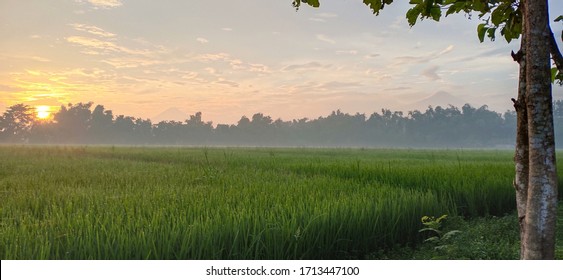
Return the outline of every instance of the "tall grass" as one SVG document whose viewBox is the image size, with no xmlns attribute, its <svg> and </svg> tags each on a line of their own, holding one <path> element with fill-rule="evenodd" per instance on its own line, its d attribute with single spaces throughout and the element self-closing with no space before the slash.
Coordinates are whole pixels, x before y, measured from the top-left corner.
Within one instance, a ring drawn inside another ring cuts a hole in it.
<svg viewBox="0 0 563 280">
<path fill-rule="evenodd" d="M 426 215 L 457 214 L 468 216 L 497 215 L 514 210 L 514 192 L 511 186 L 514 171 L 510 152 L 488 151 L 359 150 L 345 149 L 239 149 L 68 147 L 0 147 L 0 197 L 1 203 L 0 258 L 5 259 L 305 259 L 360 258 L 370 253 L 399 244 L 414 244 L 419 242 L 420 217 Z"/>
</svg>

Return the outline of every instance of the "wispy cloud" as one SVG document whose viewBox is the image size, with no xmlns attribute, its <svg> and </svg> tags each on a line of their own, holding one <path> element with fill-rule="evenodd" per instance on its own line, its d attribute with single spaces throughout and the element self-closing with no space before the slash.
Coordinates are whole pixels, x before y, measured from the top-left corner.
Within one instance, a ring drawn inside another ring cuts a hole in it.
<svg viewBox="0 0 563 280">
<path fill-rule="evenodd" d="M 320 13 L 316 14 L 317 17 L 328 18 L 334 18 L 338 17 L 338 15 L 333 13 Z"/>
<path fill-rule="evenodd" d="M 311 21 L 318 22 L 324 22 L 322 23 L 326 22 L 326 20 L 321 18 L 316 18 L 312 17 L 308 19 Z"/>
<path fill-rule="evenodd" d="M 310 21 L 319 22 L 327 22 L 328 19 L 335 18 L 339 16 L 337 14 L 329 13 L 318 13 L 313 17 L 309 18 Z"/>
<path fill-rule="evenodd" d="M 197 55 L 194 59 L 201 62 L 221 61 L 224 61 L 230 58 L 230 55 L 227 53 L 207 53 L 209 54 L 205 54 Z"/>
<path fill-rule="evenodd" d="M 88 2 L 96 7 L 100 8 L 104 8 L 106 9 L 119 7 L 123 5 L 121 0 L 87 0 L 87 2 Z"/>
<path fill-rule="evenodd" d="M 90 25 L 75 23 L 74 24 L 70 24 L 70 26 L 74 28 L 75 30 L 84 32 L 104 38 L 113 38 L 117 36 L 114 33 L 108 32 L 98 27 Z"/>
<path fill-rule="evenodd" d="M 438 56 L 440 56 L 451 52 L 452 50 L 453 52 L 454 46 L 455 45 L 449 45 L 449 46 L 440 52 L 439 51 Z"/>
<path fill-rule="evenodd" d="M 449 46 L 442 50 L 438 52 L 434 52 L 428 53 L 424 55 L 418 56 L 406 56 L 396 57 L 395 59 L 397 64 L 419 63 L 427 63 L 453 51 L 454 47 L 453 45 L 449 45 Z"/>
<path fill-rule="evenodd" d="M 207 40 L 208 39 L 201 37 L 199 37 L 195 40 L 198 42 L 202 44 L 206 44 L 210 42 Z"/>
<path fill-rule="evenodd" d="M 365 55 L 364 58 L 367 59 L 373 59 L 380 56 L 380 54 L 367 54 L 369 55 Z"/>
<path fill-rule="evenodd" d="M 324 42 L 331 44 L 335 44 L 336 42 L 336 41 L 323 34 L 317 34 L 316 36 L 316 40 L 317 39 Z"/>
<path fill-rule="evenodd" d="M 266 73 L 270 73 L 269 67 L 266 65 L 258 63 L 251 63 L 245 62 L 240 59 L 232 57 L 229 53 L 216 53 L 214 54 L 203 54 L 195 56 L 194 59 L 197 61 L 205 63 L 218 62 L 224 62 L 228 64 L 233 70 L 242 71 L 255 72 Z"/>
<path fill-rule="evenodd" d="M 340 50 L 336 51 L 336 54 L 341 55 L 357 55 L 358 53 L 358 51 L 356 50 Z"/>
<path fill-rule="evenodd" d="M 93 50 L 101 51 L 102 53 L 117 52 L 125 54 L 136 55 L 146 55 L 148 52 L 144 50 L 138 50 L 125 47 L 109 41 L 101 40 L 94 38 L 87 37 L 81 36 L 73 36 L 66 38 L 67 42 L 85 47 L 91 51 L 87 54 L 102 54 Z"/>
<path fill-rule="evenodd" d="M 314 61 L 302 64 L 294 64 L 286 66 L 281 69 L 282 72 L 294 71 L 297 70 L 316 69 L 324 69 L 329 68 L 333 65 L 327 64 L 322 64 L 318 62 Z"/>
<path fill-rule="evenodd" d="M 223 78 L 219 78 L 218 80 L 214 82 L 215 84 L 226 85 L 232 87 L 239 87 L 239 83 L 233 81 L 227 80 Z"/>
</svg>

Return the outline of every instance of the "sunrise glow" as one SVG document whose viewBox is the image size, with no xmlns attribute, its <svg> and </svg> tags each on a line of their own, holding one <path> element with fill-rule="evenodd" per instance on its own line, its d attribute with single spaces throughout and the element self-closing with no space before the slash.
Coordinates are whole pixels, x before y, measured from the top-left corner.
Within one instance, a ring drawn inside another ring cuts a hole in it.
<svg viewBox="0 0 563 280">
<path fill-rule="evenodd" d="M 18 1 L 0 1 L 0 32 L 5 35 L 0 48 L 0 89 L 0 112 L 13 105 L 22 103 L 35 107 L 50 106 L 37 111 L 37 119 L 48 119 L 62 105 L 92 102 L 116 113 L 157 122 L 168 120 L 183 121 L 196 112 L 202 112 L 204 120 L 219 124 L 237 124 L 241 117 L 260 113 L 285 120 L 306 118 L 313 119 L 339 109 L 347 113 L 364 113 L 368 116 L 384 108 L 396 111 L 426 110 L 429 105 L 462 107 L 466 102 L 475 107 L 485 105 L 498 112 L 514 109 L 511 100 L 517 92 L 518 65 L 509 54 L 519 49 L 519 40 L 513 40 L 509 45 L 503 40 L 480 42 L 475 28 L 481 21 L 476 17 L 469 19 L 461 15 L 449 16 L 438 23 L 428 20 L 409 27 L 405 13 L 411 6 L 408 1 L 396 1 L 376 17 L 362 1 L 323 1 L 319 9 L 306 5 L 296 11 L 291 0 L 273 1 L 179 1 L 74 0 L 70 1 L 35 1 L 31 4 L 22 4 Z M 550 20 L 554 34 L 561 34 L 563 24 L 553 21 L 560 13 L 554 12 Z M 549 0 L 551 11 L 563 11 L 563 0 Z M 563 99 L 563 87 L 553 86 L 553 99 Z"/>
<path fill-rule="evenodd" d="M 51 114 L 50 106 L 37 106 L 36 109 L 36 117 L 39 119 L 44 120 L 50 118 Z"/>
</svg>

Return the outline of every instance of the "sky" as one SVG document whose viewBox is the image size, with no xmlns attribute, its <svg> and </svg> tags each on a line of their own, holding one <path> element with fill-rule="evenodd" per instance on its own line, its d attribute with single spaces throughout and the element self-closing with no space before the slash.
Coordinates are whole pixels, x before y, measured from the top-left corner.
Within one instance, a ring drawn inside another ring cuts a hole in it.
<svg viewBox="0 0 563 280">
<path fill-rule="evenodd" d="M 409 1 L 396 1 L 376 16 L 359 0 L 323 0 L 320 9 L 304 6 L 297 11 L 291 5 L 292 0 L 196 1 L 174 0 L 0 0 L 0 113 L 13 104 L 23 103 L 33 106 L 50 106 L 53 111 L 63 104 L 85 102 L 103 105 L 115 113 L 158 121 L 163 111 L 175 112 L 174 118 L 182 120 L 199 111 L 203 112 L 203 120 L 234 125 L 244 115 L 249 117 L 258 112 L 285 120 L 325 116 L 338 109 L 350 114 L 379 112 L 383 108 L 407 112 L 416 109 L 422 110 L 440 98 L 457 106 L 467 103 L 477 107 L 485 104 L 500 113 L 513 108 L 510 99 L 516 96 L 518 65 L 511 58 L 510 51 L 519 49 L 519 42 L 507 43 L 502 39 L 480 43 L 475 32 L 480 19 L 461 14 L 448 16 L 439 23 L 425 19 L 410 29 L 405 17 Z M 549 0 L 552 19 L 563 10 L 563 0 Z M 563 99 L 563 87 L 553 86 L 554 99 Z M 561 34 L 563 23 L 551 23 L 554 34 Z"/>
</svg>

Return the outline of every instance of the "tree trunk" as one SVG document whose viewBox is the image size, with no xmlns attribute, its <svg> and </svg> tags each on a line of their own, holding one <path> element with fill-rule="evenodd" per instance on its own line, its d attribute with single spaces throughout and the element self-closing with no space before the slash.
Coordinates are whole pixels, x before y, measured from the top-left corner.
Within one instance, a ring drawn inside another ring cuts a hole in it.
<svg viewBox="0 0 563 280">
<path fill-rule="evenodd" d="M 524 222 L 524 232 L 522 244 L 522 259 L 553 259 L 555 248 L 555 228 L 557 200 L 557 177 L 556 168 L 552 101 L 550 67 L 550 49 L 548 29 L 548 9 L 547 0 L 534 0 L 532 1 L 524 1 L 524 11 L 523 18 L 526 23 L 524 31 L 525 41 L 526 103 L 528 126 L 529 156 L 529 172 L 526 208 Z"/>
<path fill-rule="evenodd" d="M 517 119 L 516 136 L 516 143 L 514 160 L 515 162 L 515 172 L 514 187 L 516 191 L 516 201 L 519 225 L 520 225 L 520 238 L 521 242 L 520 251 L 520 257 L 523 258 L 524 246 L 523 239 L 524 241 L 526 208 L 528 192 L 529 160 L 528 126 L 526 104 L 526 85 L 525 40 L 524 34 L 521 39 L 521 47 L 519 52 L 513 55 L 514 60 L 519 63 L 519 78 L 518 95 L 517 100 L 513 99 Z"/>
</svg>

